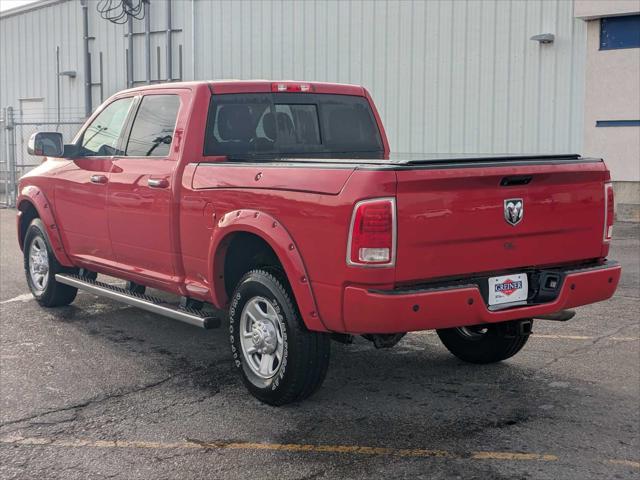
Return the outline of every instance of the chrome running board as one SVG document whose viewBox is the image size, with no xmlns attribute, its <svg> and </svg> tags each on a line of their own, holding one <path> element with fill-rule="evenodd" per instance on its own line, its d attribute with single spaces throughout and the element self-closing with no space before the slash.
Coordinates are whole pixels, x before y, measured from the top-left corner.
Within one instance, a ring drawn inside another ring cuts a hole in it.
<svg viewBox="0 0 640 480">
<path fill-rule="evenodd" d="M 135 307 L 195 326 L 207 329 L 215 328 L 219 327 L 221 323 L 219 318 L 213 317 L 199 310 L 177 307 L 170 305 L 158 298 L 147 295 L 133 293 L 124 288 L 108 284 L 101 282 L 83 278 L 79 276 L 70 274 L 56 274 L 56 280 L 61 283 L 130 305 Z"/>
</svg>

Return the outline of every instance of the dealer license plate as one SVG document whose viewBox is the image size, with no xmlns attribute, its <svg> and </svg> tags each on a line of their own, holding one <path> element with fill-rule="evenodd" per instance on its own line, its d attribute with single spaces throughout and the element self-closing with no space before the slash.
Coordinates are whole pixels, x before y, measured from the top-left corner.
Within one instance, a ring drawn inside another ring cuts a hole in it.
<svg viewBox="0 0 640 480">
<path fill-rule="evenodd" d="M 526 303 L 528 292 L 528 279 L 525 273 L 515 274 L 494 277 L 490 277 L 488 281 L 489 285 L 489 293 L 488 302 L 490 306 L 515 303 Z"/>
</svg>

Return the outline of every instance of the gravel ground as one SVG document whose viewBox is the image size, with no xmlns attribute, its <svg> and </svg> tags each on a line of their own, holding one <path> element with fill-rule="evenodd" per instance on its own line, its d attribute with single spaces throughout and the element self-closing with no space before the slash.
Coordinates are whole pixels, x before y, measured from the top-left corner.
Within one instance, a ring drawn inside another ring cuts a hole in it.
<svg viewBox="0 0 640 480">
<path fill-rule="evenodd" d="M 360 338 L 351 346 L 333 343 L 331 366 L 324 387 L 307 402 L 280 408 L 267 407 L 249 396 L 232 366 L 225 328 L 207 332 L 82 292 L 72 306 L 44 311 L 28 295 L 15 236 L 14 211 L 0 210 L 0 392 L 0 479 L 52 479 L 279 478 L 418 478 L 539 479 L 640 478 L 640 427 L 639 225 L 618 223 L 611 257 L 622 262 L 624 273 L 618 293 L 610 301 L 578 309 L 578 316 L 567 324 L 537 321 L 534 335 L 521 353 L 500 365 L 478 366 L 463 364 L 448 353 L 431 332 L 410 334 L 395 349 L 379 351 Z"/>
</svg>

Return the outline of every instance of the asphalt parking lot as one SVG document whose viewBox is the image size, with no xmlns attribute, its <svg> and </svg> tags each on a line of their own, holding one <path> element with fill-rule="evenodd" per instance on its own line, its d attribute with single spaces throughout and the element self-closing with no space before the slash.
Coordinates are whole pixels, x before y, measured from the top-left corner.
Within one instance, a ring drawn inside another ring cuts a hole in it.
<svg viewBox="0 0 640 480">
<path fill-rule="evenodd" d="M 204 331 L 82 292 L 73 306 L 43 311 L 27 293 L 19 250 L 15 241 L 14 211 L 0 210 L 1 283 L 0 292 L 0 479 L 62 479 L 267 478 L 290 479 L 343 478 L 423 478 L 534 479 L 640 478 L 640 255 L 640 225 L 617 224 L 611 257 L 622 261 L 624 272 L 617 295 L 610 301 L 578 309 L 578 316 L 568 323 L 536 321 L 533 336 L 520 354 L 501 365 L 469 366 L 451 356 L 432 333 L 410 334 L 392 350 L 375 350 L 370 343 L 360 338 L 352 345 L 333 344 L 331 365 L 324 387 L 306 402 L 281 408 L 263 406 L 246 392 L 232 365 L 226 330 Z"/>
</svg>

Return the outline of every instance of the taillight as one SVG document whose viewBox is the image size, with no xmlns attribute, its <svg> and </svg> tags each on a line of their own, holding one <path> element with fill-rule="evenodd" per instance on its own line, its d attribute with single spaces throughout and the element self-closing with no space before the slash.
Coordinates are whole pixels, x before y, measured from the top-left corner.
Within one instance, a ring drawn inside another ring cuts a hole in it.
<svg viewBox="0 0 640 480">
<path fill-rule="evenodd" d="M 352 216 L 349 234 L 347 253 L 347 263 L 351 265 L 374 266 L 391 266 L 395 264 L 396 246 L 396 219 L 395 198 L 380 198 L 361 201 L 355 205 Z"/>
<path fill-rule="evenodd" d="M 283 83 L 279 82 L 277 83 L 272 83 L 271 88 L 272 92 L 310 92 L 313 90 L 312 85 L 304 83 L 300 84 L 301 83 Z"/>
<path fill-rule="evenodd" d="M 614 192 L 612 183 L 604 183 L 604 205 L 605 211 L 604 234 L 604 241 L 610 241 L 612 237 L 613 230 L 614 216 Z"/>
</svg>

